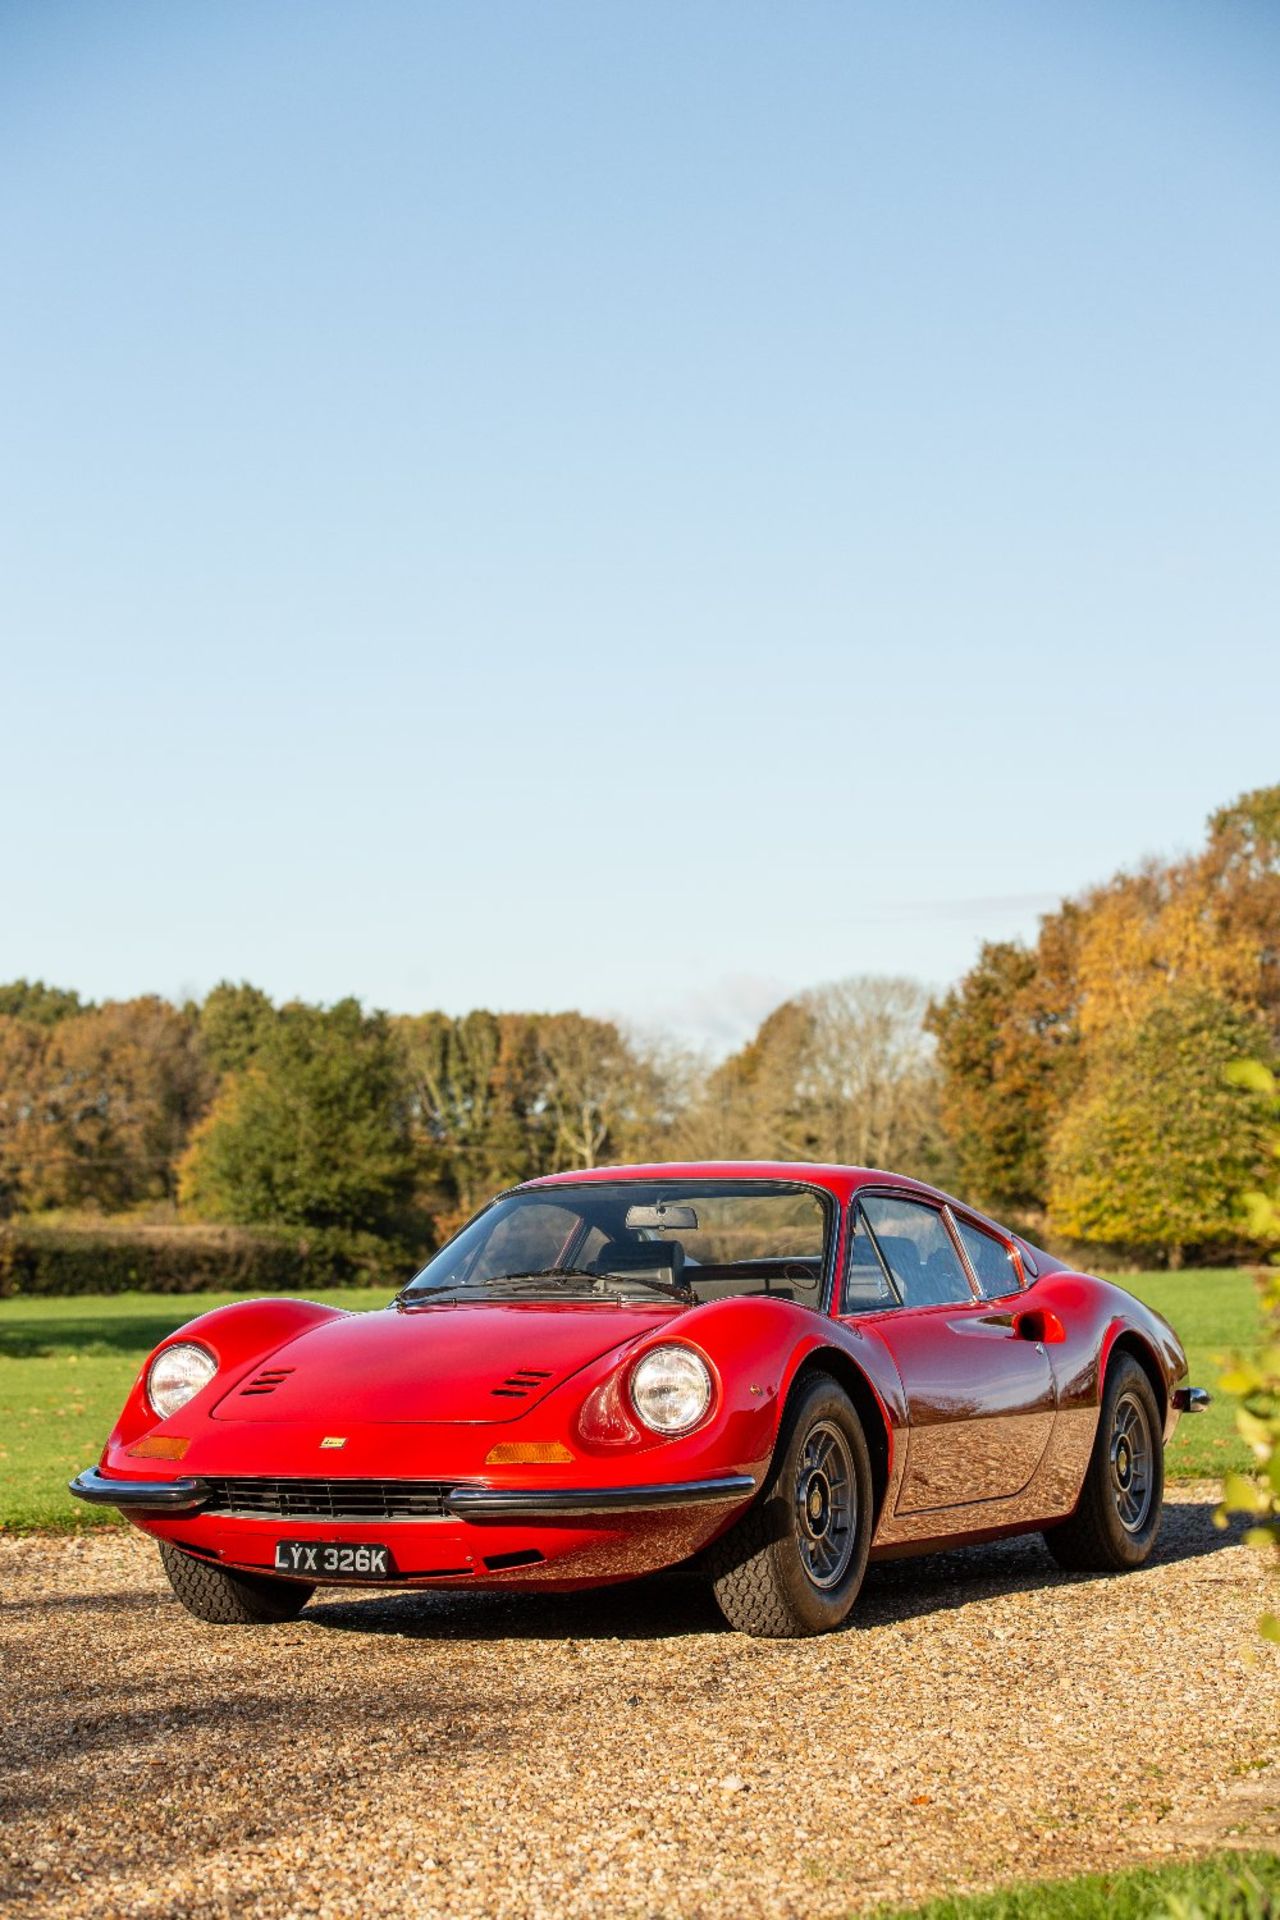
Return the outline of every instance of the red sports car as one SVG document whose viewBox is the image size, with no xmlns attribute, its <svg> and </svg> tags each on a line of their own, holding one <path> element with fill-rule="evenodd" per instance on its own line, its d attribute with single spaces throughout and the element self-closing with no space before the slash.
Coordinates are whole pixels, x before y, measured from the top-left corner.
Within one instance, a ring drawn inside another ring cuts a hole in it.
<svg viewBox="0 0 1280 1920">
<path fill-rule="evenodd" d="M 350 1313 L 296 1299 L 244 1301 L 202 1315 L 161 1343 L 145 1364 L 98 1465 L 71 1482 L 76 1496 L 118 1507 L 156 1539 L 174 1592 L 196 1616 L 222 1624 L 276 1621 L 297 1615 L 317 1585 L 579 1587 L 625 1580 L 684 1562 L 704 1571 L 730 1624 L 750 1633 L 785 1637 L 834 1629 L 849 1616 L 870 1558 L 921 1553 L 1038 1529 L 1062 1567 L 1124 1571 L 1146 1561 L 1160 1525 L 1164 1448 L 1180 1414 L 1204 1404 L 1176 1335 L 1159 1316 L 1115 1285 L 1074 1271 L 962 1204 L 912 1179 L 840 1166 L 710 1162 L 597 1169 L 531 1181 L 494 1199 L 380 1312 Z"/>
</svg>

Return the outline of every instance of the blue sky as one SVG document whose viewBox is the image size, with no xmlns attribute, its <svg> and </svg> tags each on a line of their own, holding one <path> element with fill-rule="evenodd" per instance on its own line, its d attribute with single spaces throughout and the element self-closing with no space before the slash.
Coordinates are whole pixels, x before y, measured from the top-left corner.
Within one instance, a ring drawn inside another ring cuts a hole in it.
<svg viewBox="0 0 1280 1920">
<path fill-rule="evenodd" d="M 6 3 L 0 11 L 0 617 L 5 841 L 0 976 L 44 976 L 96 996 L 200 992 L 224 975 L 323 1000 L 351 991 L 390 1008 L 577 1005 L 726 1042 L 786 992 L 852 971 L 904 971 L 939 985 L 963 972 L 982 938 L 1033 932 L 1039 909 L 1144 854 L 1193 846 L 1211 807 L 1280 775 L 1280 15 L 1271 4 L 707 4 L 144 4 Z"/>
</svg>

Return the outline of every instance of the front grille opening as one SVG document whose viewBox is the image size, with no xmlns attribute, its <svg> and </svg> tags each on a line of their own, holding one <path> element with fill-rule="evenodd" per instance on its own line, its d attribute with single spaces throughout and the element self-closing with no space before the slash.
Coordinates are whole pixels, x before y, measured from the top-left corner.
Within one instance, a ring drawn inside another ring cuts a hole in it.
<svg viewBox="0 0 1280 1920">
<path fill-rule="evenodd" d="M 531 1549 L 484 1557 L 483 1564 L 488 1571 L 499 1571 L 536 1564 L 542 1561 L 545 1557 L 539 1550 Z"/>
<path fill-rule="evenodd" d="M 398 1520 L 425 1520 L 444 1517 L 444 1498 L 452 1483 L 403 1480 L 242 1477 L 208 1479 L 205 1512 L 275 1519 L 309 1519 L 363 1521 Z"/>
</svg>

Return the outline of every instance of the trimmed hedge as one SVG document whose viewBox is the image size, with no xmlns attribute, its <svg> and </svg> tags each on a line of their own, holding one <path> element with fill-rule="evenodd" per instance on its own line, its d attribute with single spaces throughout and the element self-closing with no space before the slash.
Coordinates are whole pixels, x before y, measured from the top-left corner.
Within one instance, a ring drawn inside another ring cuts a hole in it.
<svg viewBox="0 0 1280 1920">
<path fill-rule="evenodd" d="M 131 1225 L 46 1223 L 28 1219 L 0 1225 L 0 1296 L 66 1296 L 147 1292 L 185 1295 L 214 1290 L 277 1295 L 336 1285 L 386 1286 L 391 1291 L 406 1283 L 416 1266 L 412 1251 L 370 1235 L 328 1230 L 223 1227 L 210 1225 Z"/>
</svg>

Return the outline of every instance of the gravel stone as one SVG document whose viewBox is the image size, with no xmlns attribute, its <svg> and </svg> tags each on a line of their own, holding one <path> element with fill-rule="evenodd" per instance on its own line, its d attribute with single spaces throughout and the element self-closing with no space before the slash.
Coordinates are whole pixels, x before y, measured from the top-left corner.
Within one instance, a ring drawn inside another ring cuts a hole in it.
<svg viewBox="0 0 1280 1920">
<path fill-rule="evenodd" d="M 10 1916 L 264 1917 L 413 1916 L 829 1916 L 971 1886 L 1280 1841 L 1280 1653 L 1252 1631 L 1266 1596 L 1266 1562 L 1211 1526 L 1212 1488 L 1173 1491 L 1155 1561 L 1140 1573 L 1113 1579 L 1061 1574 L 1037 1539 L 873 1568 L 849 1630 L 809 1642 L 750 1641 L 726 1630 L 701 1586 L 679 1577 L 571 1596 L 468 1593 L 377 1596 L 322 1589 L 299 1621 L 264 1628 L 211 1628 L 189 1618 L 171 1598 L 153 1545 L 133 1532 L 0 1539 L 0 1904 Z"/>
</svg>

